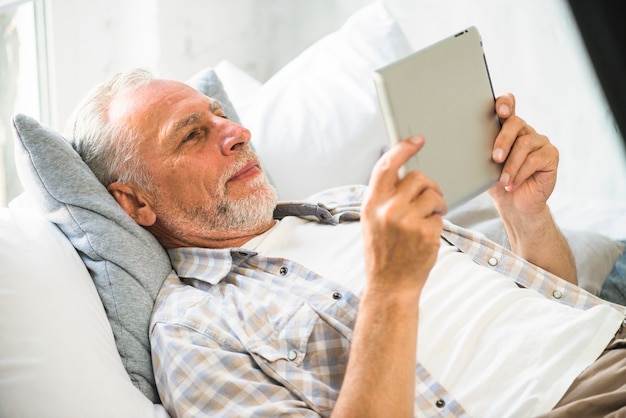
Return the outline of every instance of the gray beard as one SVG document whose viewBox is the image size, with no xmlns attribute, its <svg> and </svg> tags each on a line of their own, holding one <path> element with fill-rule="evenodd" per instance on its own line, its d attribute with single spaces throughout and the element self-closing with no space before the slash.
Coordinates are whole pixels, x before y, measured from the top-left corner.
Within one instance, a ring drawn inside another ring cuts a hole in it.
<svg viewBox="0 0 626 418">
<path fill-rule="evenodd" d="M 158 216 L 164 224 L 166 228 L 178 237 L 194 237 L 241 236 L 247 235 L 257 232 L 270 224 L 277 201 L 277 193 L 264 174 L 253 180 L 254 191 L 247 196 L 236 200 L 229 198 L 227 189 L 211 197 L 210 202 L 203 206 L 187 207 L 182 204 L 177 205 L 172 213 L 168 210 L 158 209 Z"/>
<path fill-rule="evenodd" d="M 226 195 L 214 203 L 211 208 L 195 208 L 183 209 L 187 218 L 193 222 L 205 225 L 209 230 L 227 232 L 240 232 L 247 233 L 256 231 L 261 227 L 267 224 L 272 219 L 277 200 L 277 195 L 275 189 L 269 183 L 264 176 L 260 176 L 255 182 L 258 186 L 257 190 L 252 194 L 237 200 L 232 200 Z"/>
</svg>

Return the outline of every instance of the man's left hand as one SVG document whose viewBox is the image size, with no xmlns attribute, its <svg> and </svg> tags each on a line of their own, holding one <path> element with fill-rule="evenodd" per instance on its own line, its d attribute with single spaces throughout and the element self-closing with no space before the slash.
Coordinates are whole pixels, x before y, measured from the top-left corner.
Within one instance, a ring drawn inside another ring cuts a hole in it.
<svg viewBox="0 0 626 418">
<path fill-rule="evenodd" d="M 498 208 L 507 212 L 513 211 L 522 216 L 531 216 L 546 210 L 547 200 L 555 188 L 559 155 L 557 148 L 551 144 L 547 137 L 538 133 L 522 119 L 515 114 L 515 97 L 507 92 L 496 99 L 496 111 L 502 122 L 502 127 L 494 143 L 492 159 L 496 162 L 503 164 L 500 180 L 489 192 Z"/>
</svg>

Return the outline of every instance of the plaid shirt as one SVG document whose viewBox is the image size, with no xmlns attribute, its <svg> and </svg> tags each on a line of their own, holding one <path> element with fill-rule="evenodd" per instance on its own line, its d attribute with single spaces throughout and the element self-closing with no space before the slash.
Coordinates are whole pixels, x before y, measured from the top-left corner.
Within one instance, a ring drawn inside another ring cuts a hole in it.
<svg viewBox="0 0 626 418">
<path fill-rule="evenodd" d="M 170 413 L 180 417 L 219 416 L 329 416 L 337 398 L 346 367 L 359 298 L 346 289 L 289 260 L 264 257 L 252 251 L 239 248 L 217 250 L 198 248 L 182 248 L 169 251 L 175 271 L 166 280 L 157 298 L 150 330 L 154 369 L 161 399 Z M 479 235 L 445 222 L 442 237 L 470 256 L 479 264 L 508 276 L 521 286 L 534 289 L 548 298 L 583 309 L 605 302 L 590 294 L 529 263 Z M 280 204 L 276 212 L 278 218 L 292 214 L 330 224 L 358 219 L 358 208 L 365 189 L 361 187 L 336 188 L 314 197 L 310 203 Z M 419 363 L 416 369 L 415 416 L 467 416 L 463 408 Z"/>
</svg>

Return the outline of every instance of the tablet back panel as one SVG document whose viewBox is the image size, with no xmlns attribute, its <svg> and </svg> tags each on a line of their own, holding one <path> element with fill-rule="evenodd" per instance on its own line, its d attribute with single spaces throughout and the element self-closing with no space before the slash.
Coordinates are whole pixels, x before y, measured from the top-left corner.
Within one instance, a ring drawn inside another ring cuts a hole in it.
<svg viewBox="0 0 626 418">
<path fill-rule="evenodd" d="M 453 208 L 484 191 L 496 182 L 500 173 L 500 166 L 491 160 L 493 142 L 501 127 L 500 122 L 495 112 L 494 97 L 480 36 L 476 28 L 472 27 L 374 72 L 375 80 L 383 115 L 391 144 L 417 134 L 421 135 L 427 140 L 424 148 L 406 164 L 400 172 L 400 176 L 413 169 L 420 170 L 436 181 L 441 188 L 449 208 Z"/>
</svg>

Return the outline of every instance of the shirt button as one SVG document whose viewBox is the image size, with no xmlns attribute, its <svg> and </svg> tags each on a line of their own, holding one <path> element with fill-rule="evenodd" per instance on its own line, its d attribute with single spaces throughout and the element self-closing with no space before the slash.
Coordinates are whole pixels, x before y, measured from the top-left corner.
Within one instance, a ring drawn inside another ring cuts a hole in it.
<svg viewBox="0 0 626 418">
<path fill-rule="evenodd" d="M 490 266 L 495 267 L 498 263 L 498 259 L 494 257 L 490 257 L 492 258 L 489 258 L 488 263 Z"/>
<path fill-rule="evenodd" d="M 341 299 L 343 295 L 342 294 L 342 293 L 336 291 L 335 293 L 334 291 L 332 295 L 333 299 L 337 300 Z"/>
<path fill-rule="evenodd" d="M 562 297 L 563 296 L 561 291 L 557 290 L 554 290 L 552 294 L 555 299 L 561 299 Z"/>
<path fill-rule="evenodd" d="M 435 406 L 438 408 L 443 408 L 445 405 L 445 401 L 442 399 L 440 399 L 436 401 Z"/>
<path fill-rule="evenodd" d="M 297 359 L 298 354 L 296 350 L 290 350 L 288 354 L 288 359 L 289 361 L 293 361 Z"/>
<path fill-rule="evenodd" d="M 284 266 L 280 268 L 279 273 L 282 276 L 286 276 L 288 272 L 288 269 Z"/>
</svg>

